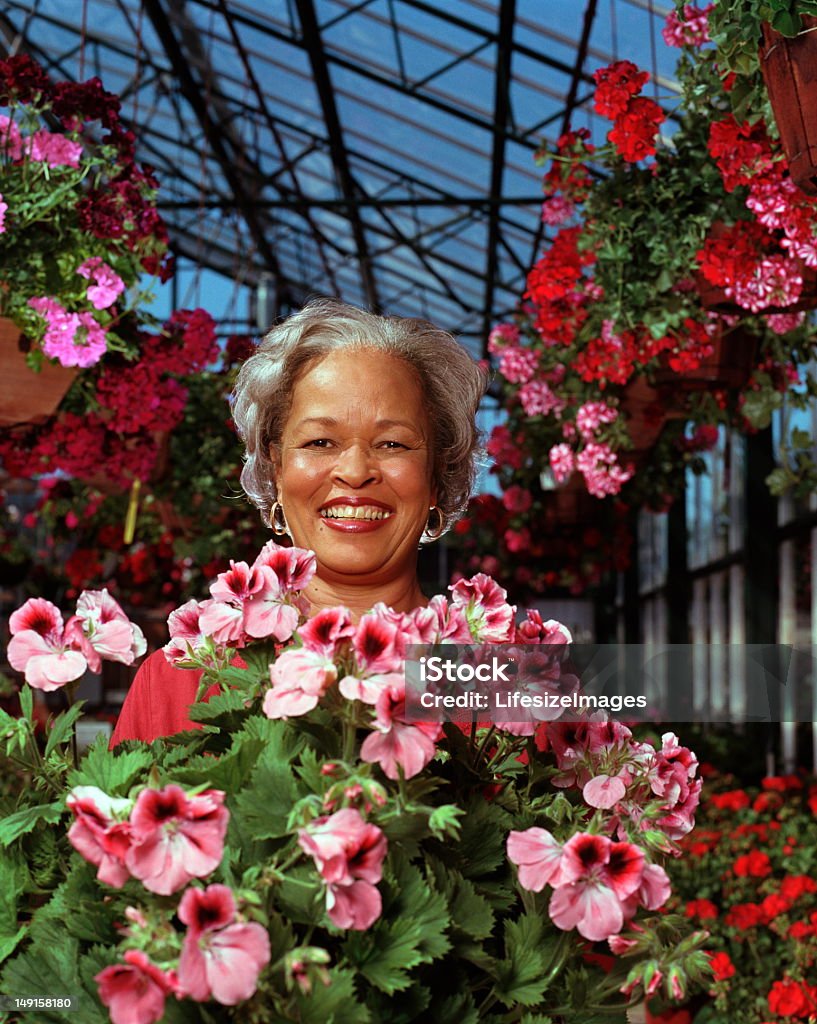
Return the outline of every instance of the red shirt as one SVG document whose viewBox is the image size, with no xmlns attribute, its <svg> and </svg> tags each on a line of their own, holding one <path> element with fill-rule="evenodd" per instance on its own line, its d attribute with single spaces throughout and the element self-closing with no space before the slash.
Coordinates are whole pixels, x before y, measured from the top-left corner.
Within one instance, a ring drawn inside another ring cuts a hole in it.
<svg viewBox="0 0 817 1024">
<path fill-rule="evenodd" d="M 181 669 L 170 666 L 161 649 L 151 654 L 141 665 L 129 690 L 121 711 L 110 744 L 111 748 L 123 740 L 134 739 L 148 742 L 181 731 L 201 728 L 201 724 L 192 722 L 188 716 L 188 709 L 195 701 L 201 675 L 201 670 Z M 204 700 L 219 692 L 218 686 L 213 686 L 204 694 Z"/>
</svg>

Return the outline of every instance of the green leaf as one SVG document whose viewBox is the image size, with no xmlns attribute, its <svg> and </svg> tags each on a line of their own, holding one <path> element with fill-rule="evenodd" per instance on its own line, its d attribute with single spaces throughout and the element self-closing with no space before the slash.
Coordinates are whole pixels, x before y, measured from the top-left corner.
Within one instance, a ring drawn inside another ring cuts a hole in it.
<svg viewBox="0 0 817 1024">
<path fill-rule="evenodd" d="M 343 946 L 346 958 L 368 982 L 389 995 L 409 987 L 412 980 L 408 971 L 422 962 L 423 958 L 418 948 L 422 938 L 421 931 L 417 923 L 408 916 L 389 921 L 380 920 L 366 932 L 352 935 Z"/>
<path fill-rule="evenodd" d="M 74 724 L 83 711 L 84 701 L 78 701 L 67 710 L 56 717 L 47 732 L 48 737 L 45 749 L 44 757 L 46 758 L 61 744 L 68 742 L 73 731 Z"/>
<path fill-rule="evenodd" d="M 189 716 L 192 721 L 213 724 L 217 724 L 222 728 L 228 731 L 234 731 L 240 728 L 248 713 L 246 706 L 247 700 L 246 694 L 236 690 L 231 690 L 225 693 L 215 694 L 206 701 L 200 701 L 192 705 L 189 710 Z"/>
<path fill-rule="evenodd" d="M 20 690 L 19 698 L 21 707 L 22 715 L 27 721 L 32 722 L 33 706 L 33 699 L 31 687 L 25 683 Z"/>
<path fill-rule="evenodd" d="M 244 786 L 264 748 L 262 740 L 248 738 L 245 733 L 235 736 L 230 751 L 216 757 L 205 754 L 190 759 L 182 766 L 173 770 L 172 781 L 190 785 L 206 784 L 229 793 L 239 792 Z"/>
<path fill-rule="evenodd" d="M 32 830 L 41 822 L 52 824 L 57 822 L 65 810 L 64 804 L 60 802 L 24 808 L 4 818 L 0 823 L 0 846 L 7 846 L 20 836 Z"/>
<path fill-rule="evenodd" d="M 82 785 L 95 786 L 109 795 L 125 795 L 141 773 L 146 772 L 154 764 L 154 759 L 150 752 L 142 747 L 126 753 L 120 751 L 112 752 L 108 749 L 108 740 L 103 736 L 99 736 L 88 749 L 77 768 L 70 773 L 68 782 L 71 787 Z"/>
<path fill-rule="evenodd" d="M 433 873 L 436 887 L 446 898 L 453 928 L 477 940 L 486 939 L 492 933 L 494 922 L 494 914 L 487 900 L 478 893 L 473 884 L 459 873 L 448 869 L 437 859 L 429 859 L 429 868 Z"/>
<path fill-rule="evenodd" d="M 241 818 L 242 826 L 254 840 L 277 838 L 287 835 L 287 818 L 293 805 L 300 796 L 291 764 L 274 745 L 270 743 L 263 751 L 247 784 L 236 799 L 236 806 Z"/>
<path fill-rule="evenodd" d="M 498 966 L 498 977 L 494 991 L 501 1002 L 510 1007 L 518 1004 L 529 1006 L 541 1002 L 550 983 L 548 964 L 552 958 L 552 953 L 543 943 L 543 921 L 539 915 L 526 914 L 517 921 L 507 920 L 505 924 L 505 958 Z M 550 944 L 554 946 L 557 940 L 553 939 Z"/>
<path fill-rule="evenodd" d="M 435 1024 L 450 1024 L 454 1022 L 458 1024 L 478 1024 L 480 1018 L 471 993 L 467 991 L 461 991 L 442 1000 L 433 1000 L 429 1008 L 429 1020 Z"/>
<path fill-rule="evenodd" d="M 17 905 L 19 896 L 25 891 L 29 878 L 29 872 L 19 850 L 0 850 L 0 964 L 4 961 L 16 948 L 27 932 L 25 926 L 19 928 Z"/>
<path fill-rule="evenodd" d="M 330 982 L 329 986 L 315 985 L 309 997 L 297 991 L 295 998 L 296 1014 L 289 1019 L 297 1020 L 303 1024 L 369 1024 L 371 1017 L 368 1009 L 357 1000 L 355 991 L 354 974 L 350 971 L 334 967 L 330 972 Z"/>
<path fill-rule="evenodd" d="M 443 805 L 436 808 L 429 817 L 428 826 L 434 836 L 441 841 L 447 837 L 455 839 L 459 838 L 460 824 L 459 819 L 465 812 L 460 808 L 454 805 Z"/>
<path fill-rule="evenodd" d="M 109 1016 L 99 1003 L 95 990 L 82 981 L 79 974 L 79 944 L 62 930 L 52 930 L 49 941 L 32 944 L 19 956 L 7 961 L 0 983 L 0 991 L 21 996 L 71 996 L 78 1001 L 78 1012 L 71 1018 L 86 1024 L 109 1024 Z M 62 1011 L 37 1010 L 37 1024 L 64 1023 L 66 1016 Z"/>
</svg>

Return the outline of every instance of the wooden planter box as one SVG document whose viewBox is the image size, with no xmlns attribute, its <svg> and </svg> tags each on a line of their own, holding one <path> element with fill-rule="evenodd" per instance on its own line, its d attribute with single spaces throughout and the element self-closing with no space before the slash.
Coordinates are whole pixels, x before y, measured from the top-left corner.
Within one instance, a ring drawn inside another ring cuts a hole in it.
<svg viewBox="0 0 817 1024">
<path fill-rule="evenodd" d="M 804 31 L 792 38 L 783 36 L 764 23 L 760 59 L 764 79 L 793 181 L 806 193 L 817 196 L 817 30 L 817 17 L 803 16 Z"/>
<path fill-rule="evenodd" d="M 54 413 L 77 374 L 76 369 L 63 367 L 45 360 L 39 373 L 35 373 L 27 366 L 25 358 L 27 345 L 19 329 L 10 319 L 0 317 L 0 427 L 9 427 L 17 424 L 41 422 Z"/>
</svg>

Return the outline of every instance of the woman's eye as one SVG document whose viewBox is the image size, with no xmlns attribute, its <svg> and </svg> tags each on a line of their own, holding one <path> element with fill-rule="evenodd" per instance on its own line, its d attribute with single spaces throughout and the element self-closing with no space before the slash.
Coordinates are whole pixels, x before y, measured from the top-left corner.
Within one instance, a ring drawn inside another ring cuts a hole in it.
<svg viewBox="0 0 817 1024">
<path fill-rule="evenodd" d="M 321 449 L 330 447 L 331 440 L 326 438 L 320 438 L 318 439 L 314 439 L 306 443 L 303 447 L 313 447 Z"/>
<path fill-rule="evenodd" d="M 390 450 L 395 450 L 401 448 L 406 448 L 406 445 L 398 441 L 394 440 L 389 440 L 382 443 L 381 447 L 384 447 Z"/>
</svg>

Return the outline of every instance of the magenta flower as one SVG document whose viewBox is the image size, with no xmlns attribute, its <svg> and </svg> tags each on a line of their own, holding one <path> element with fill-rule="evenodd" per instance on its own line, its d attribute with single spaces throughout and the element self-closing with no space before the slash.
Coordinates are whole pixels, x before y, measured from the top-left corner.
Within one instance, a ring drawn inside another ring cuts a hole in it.
<svg viewBox="0 0 817 1024">
<path fill-rule="evenodd" d="M 507 642 L 513 637 L 515 607 L 506 602 L 507 594 L 491 577 L 479 572 L 471 579 L 459 581 L 451 586 L 452 602 L 462 608 L 468 621 L 474 640 L 485 642 Z"/>
<path fill-rule="evenodd" d="M 101 1001 L 109 1010 L 112 1024 L 151 1024 L 162 1019 L 164 1015 L 166 995 L 174 990 L 176 982 L 173 972 L 166 973 L 150 962 L 144 951 L 131 949 L 124 953 L 125 965 L 113 965 L 106 968 L 95 976 Z"/>
<path fill-rule="evenodd" d="M 506 845 L 508 858 L 518 869 L 519 884 L 528 891 L 539 892 L 548 884 L 557 887 L 560 883 L 560 867 L 562 856 L 562 845 L 546 830 L 536 826 L 523 831 L 511 831 L 508 836 Z"/>
<path fill-rule="evenodd" d="M 75 366 L 85 368 L 95 364 L 101 359 L 107 349 L 105 330 L 96 321 L 90 313 L 70 313 L 51 297 L 35 297 L 28 300 L 28 305 L 46 319 L 47 325 L 43 341 L 43 352 L 50 358 L 56 359 L 65 367 Z"/>
<path fill-rule="evenodd" d="M 195 877 L 204 877 L 212 872 L 221 861 L 229 813 L 223 805 L 224 793 L 217 790 L 208 790 L 190 798 L 178 785 L 170 785 L 160 790 L 144 789 L 139 795 L 131 815 L 132 845 L 126 856 L 126 864 L 130 872 L 150 891 L 163 895 L 175 892 Z"/>
<path fill-rule="evenodd" d="M 100 310 L 110 307 L 125 290 L 125 285 L 122 279 L 99 257 L 91 257 L 83 262 L 77 269 L 78 274 L 95 282 L 87 288 L 87 297 L 95 309 Z"/>
<path fill-rule="evenodd" d="M 405 719 L 405 681 L 401 678 L 399 683 L 391 683 L 384 687 L 377 699 L 374 726 L 377 731 L 371 733 L 363 742 L 360 752 L 361 759 L 368 763 L 378 763 L 386 776 L 393 780 L 398 780 L 401 769 L 405 778 L 410 778 L 418 774 L 432 759 L 436 751 L 436 743 L 443 734 L 441 724 L 431 722 L 411 724 Z"/>
<path fill-rule="evenodd" d="M 58 608 L 50 602 L 41 598 L 31 598 L 11 615 L 9 625 L 12 636 L 7 648 L 7 658 L 12 668 L 24 673 L 26 681 L 30 686 L 47 692 L 58 689 L 82 676 L 87 668 L 87 661 L 83 654 L 71 648 L 65 641 L 62 616 Z"/>
<path fill-rule="evenodd" d="M 69 139 L 64 135 L 42 129 L 37 131 L 26 141 L 25 146 L 32 159 L 47 163 L 50 168 L 65 166 L 77 168 L 83 152 L 82 144 Z"/>
<path fill-rule="evenodd" d="M 0 234 L 4 233 L 6 229 L 5 224 L 5 215 L 9 208 L 7 203 L 4 202 L 2 193 L 0 193 Z"/>
<path fill-rule="evenodd" d="M 270 667 L 270 676 L 273 686 L 265 695 L 263 706 L 264 714 L 271 719 L 275 719 L 300 716 L 314 709 L 325 692 L 337 679 L 337 670 L 332 660 L 324 655 L 304 648 L 284 651 Z"/>
<path fill-rule="evenodd" d="M 71 844 L 84 859 L 98 867 L 97 879 L 116 888 L 121 888 L 130 876 L 125 864 L 125 856 L 130 846 L 130 827 L 126 820 L 133 803 L 127 799 L 110 797 L 95 786 L 78 786 L 71 790 L 65 802 L 76 818 L 68 832 L 68 838 Z"/>
<path fill-rule="evenodd" d="M 178 982 L 182 993 L 198 1001 L 213 999 L 223 1005 L 235 1005 L 251 997 L 256 990 L 260 972 L 269 962 L 271 954 L 268 932 L 258 923 L 237 923 L 235 902 L 232 892 L 226 885 L 214 884 L 204 889 L 188 888 L 179 903 L 178 916 L 188 927 L 179 962 Z"/>
</svg>

